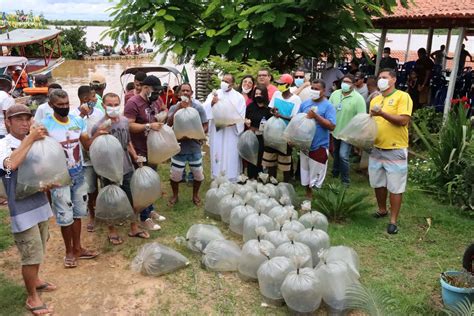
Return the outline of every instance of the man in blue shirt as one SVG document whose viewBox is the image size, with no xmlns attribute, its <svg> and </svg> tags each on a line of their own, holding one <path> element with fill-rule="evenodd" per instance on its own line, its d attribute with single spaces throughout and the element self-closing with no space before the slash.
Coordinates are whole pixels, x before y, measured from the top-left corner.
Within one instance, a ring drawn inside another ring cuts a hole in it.
<svg viewBox="0 0 474 316">
<path fill-rule="evenodd" d="M 314 187 L 319 188 L 322 186 L 326 173 L 328 160 L 329 138 L 329 133 L 335 129 L 336 125 L 336 113 L 335 109 L 325 96 L 325 92 L 326 86 L 323 80 L 317 79 L 312 82 L 311 89 L 311 98 L 302 103 L 298 113 L 307 113 L 307 117 L 316 120 L 316 130 L 309 152 L 300 151 L 300 170 L 301 184 L 307 187 L 306 192 L 307 198 L 312 198 L 312 190 Z"/>
</svg>

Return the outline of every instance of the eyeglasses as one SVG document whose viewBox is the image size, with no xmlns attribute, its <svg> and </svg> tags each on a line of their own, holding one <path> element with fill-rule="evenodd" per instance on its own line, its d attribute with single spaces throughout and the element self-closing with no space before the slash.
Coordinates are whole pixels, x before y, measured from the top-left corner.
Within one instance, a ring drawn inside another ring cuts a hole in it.
<svg viewBox="0 0 474 316">
<path fill-rule="evenodd" d="M 265 74 L 258 74 L 258 77 L 266 77 L 269 75 Z"/>
</svg>

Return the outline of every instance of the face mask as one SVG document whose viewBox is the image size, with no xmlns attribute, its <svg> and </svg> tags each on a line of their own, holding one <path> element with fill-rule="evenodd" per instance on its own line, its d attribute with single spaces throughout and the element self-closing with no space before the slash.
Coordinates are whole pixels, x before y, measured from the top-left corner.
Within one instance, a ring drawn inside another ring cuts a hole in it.
<svg viewBox="0 0 474 316">
<path fill-rule="evenodd" d="M 256 103 L 262 103 L 264 102 L 264 98 L 261 96 L 255 96 L 254 100 L 255 100 Z"/>
<path fill-rule="evenodd" d="M 343 92 L 349 92 L 351 89 L 351 85 L 347 83 L 343 82 L 342 81 L 341 88 Z"/>
<path fill-rule="evenodd" d="M 387 79 L 382 78 L 377 81 L 377 85 L 380 90 L 380 91 L 384 91 L 388 89 L 389 87 L 389 80 Z"/>
<path fill-rule="evenodd" d="M 320 91 L 318 90 L 311 90 L 311 99 L 315 101 L 319 99 L 321 95 L 320 96 Z"/>
<path fill-rule="evenodd" d="M 159 92 L 151 92 L 148 96 L 149 101 L 152 102 L 156 101 L 159 97 Z"/>
<path fill-rule="evenodd" d="M 304 80 L 303 78 L 297 78 L 296 77 L 295 82 L 296 87 L 300 87 L 302 84 L 303 86 Z"/>
<path fill-rule="evenodd" d="M 117 105 L 117 107 L 107 107 L 106 110 L 108 116 L 112 118 L 115 118 L 119 116 L 120 114 L 120 109 Z"/>
<path fill-rule="evenodd" d="M 289 89 L 286 85 L 286 84 L 282 85 L 278 85 L 278 87 L 277 87 L 279 91 L 283 93 L 287 91 Z"/>
<path fill-rule="evenodd" d="M 87 104 L 90 109 L 94 108 L 96 104 L 96 102 L 91 101 L 90 100 Z"/>
<path fill-rule="evenodd" d="M 251 88 L 243 88 L 242 86 L 242 92 L 246 94 L 247 94 L 253 89 Z"/>
<path fill-rule="evenodd" d="M 221 81 L 220 86 L 220 87 L 223 91 L 227 91 L 229 89 L 230 85 L 227 83 L 223 81 Z"/>
<path fill-rule="evenodd" d="M 53 111 L 57 114 L 62 117 L 67 117 L 69 113 L 69 107 L 67 108 L 61 108 L 54 106 L 52 106 Z"/>
<path fill-rule="evenodd" d="M 181 101 L 186 103 L 189 102 L 189 98 L 188 97 L 183 95 L 182 97 L 181 95 Z"/>
</svg>

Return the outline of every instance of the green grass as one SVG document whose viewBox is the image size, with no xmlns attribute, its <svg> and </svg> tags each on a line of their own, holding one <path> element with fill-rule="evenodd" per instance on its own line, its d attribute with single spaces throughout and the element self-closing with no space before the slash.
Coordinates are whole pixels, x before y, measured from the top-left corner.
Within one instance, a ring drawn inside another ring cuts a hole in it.
<svg viewBox="0 0 474 316">
<path fill-rule="evenodd" d="M 6 249 L 12 245 L 14 243 L 10 228 L 7 221 L 9 216 L 9 211 L 6 209 L 0 209 L 0 251 L 2 251 Z"/>
<path fill-rule="evenodd" d="M 20 315 L 24 314 L 26 310 L 24 306 L 26 299 L 26 291 L 24 287 L 14 283 L 6 278 L 1 272 L 0 274 L 0 315 Z"/>
</svg>

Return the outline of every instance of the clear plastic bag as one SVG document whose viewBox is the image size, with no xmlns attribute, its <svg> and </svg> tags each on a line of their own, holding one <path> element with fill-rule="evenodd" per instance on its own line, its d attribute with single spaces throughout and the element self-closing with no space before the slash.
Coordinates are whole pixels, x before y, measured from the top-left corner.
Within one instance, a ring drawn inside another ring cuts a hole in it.
<svg viewBox="0 0 474 316">
<path fill-rule="evenodd" d="M 266 199 L 268 198 L 265 194 L 253 192 L 250 192 L 249 194 L 248 192 L 244 199 L 248 205 L 250 205 L 254 207 L 254 209 L 256 205 L 259 200 Z"/>
<path fill-rule="evenodd" d="M 198 252 L 202 252 L 206 247 L 210 241 L 215 240 L 224 240 L 225 238 L 221 232 L 218 227 L 212 225 L 204 224 L 194 224 L 188 229 L 186 236 L 186 243 L 188 248 L 193 251 Z"/>
<path fill-rule="evenodd" d="M 311 313 L 318 309 L 321 303 L 322 297 L 322 292 L 326 284 L 320 280 L 316 275 L 313 269 L 309 268 L 305 268 L 298 262 L 296 263 L 297 269 L 289 272 L 283 282 L 281 288 L 281 293 L 289 309 L 295 312 L 302 313 Z"/>
<path fill-rule="evenodd" d="M 268 216 L 269 211 L 273 208 L 279 206 L 279 205 L 278 201 L 273 198 L 265 198 L 267 199 L 262 199 L 257 201 L 255 205 L 255 209 L 264 214 L 267 214 Z"/>
<path fill-rule="evenodd" d="M 239 260 L 241 255 L 241 250 L 239 246 L 233 241 L 227 240 L 211 240 L 208 244 L 204 250 L 204 254 L 202 258 L 202 263 L 208 270 L 215 271 L 237 271 L 238 267 Z"/>
<path fill-rule="evenodd" d="M 217 188 L 221 186 L 221 185 L 226 183 L 230 183 L 227 178 L 225 174 L 225 172 L 223 172 L 219 175 L 211 182 L 210 187 L 211 188 Z"/>
<path fill-rule="evenodd" d="M 285 257 L 278 256 L 280 257 L 274 257 L 262 263 L 257 271 L 257 274 L 260 292 L 265 298 L 272 300 L 279 300 L 283 298 L 281 291 L 281 287 L 285 279 L 289 272 L 295 270 L 295 267 L 291 260 Z"/>
<path fill-rule="evenodd" d="M 302 243 L 306 245 L 310 248 L 312 255 L 312 259 L 313 267 L 318 265 L 320 259 L 319 255 L 321 251 L 330 247 L 330 240 L 329 235 L 324 231 L 319 229 L 309 228 L 302 231 L 297 234 L 295 240 Z"/>
<path fill-rule="evenodd" d="M 236 185 L 234 192 L 238 195 L 243 199 L 247 196 L 248 193 L 255 193 L 255 191 L 252 186 L 248 185 Z"/>
<path fill-rule="evenodd" d="M 278 189 L 274 184 L 268 183 L 266 185 L 265 183 L 266 194 L 268 197 L 273 198 L 278 200 L 280 197 L 280 193 Z"/>
<path fill-rule="evenodd" d="M 119 140 L 113 136 L 108 134 L 99 136 L 95 139 L 90 147 L 89 151 L 91 162 L 96 173 L 101 176 L 106 178 L 114 183 L 121 184 L 123 179 L 123 156 L 125 153 Z"/>
<path fill-rule="evenodd" d="M 230 222 L 230 214 L 233 208 L 240 205 L 243 205 L 244 203 L 242 198 L 234 193 L 231 194 L 226 196 L 221 199 L 218 204 L 219 213 L 222 221 L 225 223 L 229 224 Z"/>
<path fill-rule="evenodd" d="M 292 117 L 290 122 L 286 128 L 283 135 L 285 140 L 291 145 L 302 150 L 309 150 L 316 131 L 316 123 L 314 119 L 307 118 L 307 113 L 299 113 Z"/>
<path fill-rule="evenodd" d="M 290 201 L 291 204 L 295 206 L 298 205 L 297 201 L 298 201 L 296 193 L 294 188 L 292 184 L 283 182 L 281 182 L 277 184 L 277 187 L 280 193 L 280 197 L 286 196 L 289 197 Z"/>
<path fill-rule="evenodd" d="M 312 259 L 312 254 L 310 248 L 306 245 L 302 243 L 295 241 L 296 234 L 291 232 L 287 232 L 290 241 L 282 244 L 278 246 L 275 252 L 275 256 L 282 256 L 292 259 L 290 258 L 296 257 L 300 257 L 301 263 L 301 267 L 313 268 Z"/>
<path fill-rule="evenodd" d="M 240 157 L 254 165 L 258 165 L 259 142 L 257 137 L 253 131 L 248 130 L 240 135 L 237 146 Z"/>
<path fill-rule="evenodd" d="M 275 248 L 269 241 L 261 239 L 260 236 L 264 235 L 256 231 L 257 239 L 253 239 L 249 240 L 243 245 L 242 249 L 242 253 L 239 261 L 238 268 L 239 273 L 245 278 L 253 280 L 257 280 L 257 271 L 261 264 L 273 256 Z"/>
<path fill-rule="evenodd" d="M 132 195 L 133 205 L 136 210 L 141 210 L 154 203 L 161 195 L 161 184 L 159 175 L 151 168 L 147 166 L 143 166 L 135 170 L 132 177 L 130 186 Z"/>
<path fill-rule="evenodd" d="M 277 248 L 282 244 L 289 242 L 290 242 L 290 238 L 288 236 L 288 231 L 283 230 L 283 225 L 286 221 L 285 217 L 280 217 L 275 220 L 277 229 L 269 232 L 266 232 L 263 237 L 264 239 L 269 241 Z"/>
<path fill-rule="evenodd" d="M 226 99 L 220 98 L 218 102 L 212 107 L 212 113 L 214 121 L 216 128 L 221 128 L 229 126 L 235 124 L 240 124 L 244 123 L 245 119 L 237 110 L 234 105 L 233 105 Z"/>
<path fill-rule="evenodd" d="M 191 107 L 187 107 L 178 110 L 175 114 L 174 117 L 173 129 L 178 140 L 182 139 L 184 137 L 191 139 L 195 139 L 200 140 L 206 138 L 202 125 L 201 119 L 198 111 Z"/>
<path fill-rule="evenodd" d="M 357 254 L 353 248 L 345 246 L 334 246 L 330 247 L 320 254 L 321 259 L 326 262 L 342 261 L 346 263 L 355 275 L 359 276 L 359 259 Z"/>
<path fill-rule="evenodd" d="M 301 232 L 306 229 L 305 228 L 304 225 L 297 220 L 290 217 L 289 219 L 285 220 L 285 221 L 281 228 L 284 231 L 292 231 L 297 233 Z"/>
<path fill-rule="evenodd" d="M 377 133 L 377 125 L 373 117 L 368 114 L 364 113 L 359 113 L 351 119 L 345 128 L 341 130 L 339 134 L 335 136 L 335 137 L 344 141 L 356 147 L 365 149 L 369 149 L 373 147 L 374 143 Z"/>
<path fill-rule="evenodd" d="M 151 130 L 150 131 L 147 137 L 148 162 L 152 164 L 158 164 L 163 162 L 169 159 L 173 156 L 179 153 L 181 149 L 177 141 L 176 137 L 172 128 L 167 125 L 163 125 L 159 131 Z"/>
<path fill-rule="evenodd" d="M 242 235 L 243 233 L 243 227 L 244 221 L 246 217 L 252 214 L 256 214 L 258 212 L 252 206 L 248 205 L 240 205 L 235 207 L 231 210 L 230 217 L 230 224 L 229 226 L 230 230 L 237 234 Z"/>
<path fill-rule="evenodd" d="M 256 214 L 251 214 L 246 217 L 244 221 L 243 228 L 243 238 L 244 242 L 257 238 L 256 228 L 263 227 L 267 231 L 271 231 L 275 229 L 273 220 L 265 214 L 259 213 L 254 213 Z"/>
<path fill-rule="evenodd" d="M 205 198 L 205 204 L 204 208 L 206 213 L 213 218 L 220 219 L 220 211 L 218 207 L 219 202 L 223 197 L 233 193 L 234 189 L 232 185 L 223 185 L 218 188 L 212 188 L 207 191 Z"/>
<path fill-rule="evenodd" d="M 283 119 L 274 117 L 271 117 L 265 125 L 263 134 L 264 138 L 264 145 L 271 148 L 275 149 L 284 154 L 286 154 L 287 150 L 287 142 L 283 135 L 286 128 L 286 125 Z"/>
<path fill-rule="evenodd" d="M 158 276 L 166 274 L 185 267 L 189 265 L 189 260 L 181 254 L 170 248 L 155 242 L 145 244 L 139 251 L 137 255 L 132 261 L 131 266 L 132 271 L 142 273 L 143 275 Z"/>
<path fill-rule="evenodd" d="M 273 208 L 268 212 L 268 216 L 274 220 L 281 217 L 285 217 L 285 219 L 291 219 L 289 218 L 298 219 L 298 214 L 292 205 L 282 206 L 280 205 Z"/>
<path fill-rule="evenodd" d="M 46 136 L 45 138 L 34 142 L 29 150 L 23 163 L 19 166 L 18 171 L 16 190 L 16 196 L 19 200 L 42 190 L 46 187 L 52 186 L 57 187 L 70 185 L 71 181 L 68 170 L 66 158 L 63 147 L 52 137 Z"/>
<path fill-rule="evenodd" d="M 108 223 L 112 223 L 126 220 L 133 217 L 134 213 L 132 207 L 128 198 L 125 192 L 118 186 L 114 184 L 110 184 L 100 189 L 96 201 L 96 205 L 95 212 L 96 218 L 107 222 Z"/>
<path fill-rule="evenodd" d="M 311 209 L 311 201 L 304 201 L 301 206 L 301 212 L 305 213 L 298 220 L 307 228 L 313 228 L 322 230 L 327 232 L 328 226 L 328 222 L 327 217 L 323 214 L 317 211 Z"/>
</svg>

